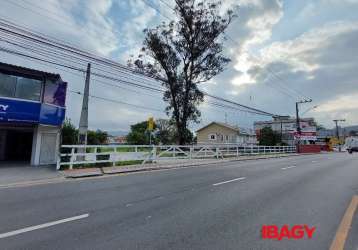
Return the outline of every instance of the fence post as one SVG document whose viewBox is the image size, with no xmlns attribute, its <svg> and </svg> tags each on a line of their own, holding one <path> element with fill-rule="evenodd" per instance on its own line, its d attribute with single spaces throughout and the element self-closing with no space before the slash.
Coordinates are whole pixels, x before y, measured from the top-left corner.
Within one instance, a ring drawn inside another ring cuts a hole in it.
<svg viewBox="0 0 358 250">
<path fill-rule="evenodd" d="M 236 156 L 239 157 L 239 148 L 240 147 L 236 146 Z"/>
<path fill-rule="evenodd" d="M 219 149 L 220 148 L 216 147 L 216 157 L 218 160 L 219 156 Z"/>
<path fill-rule="evenodd" d="M 153 145 L 152 154 L 152 163 L 155 162 L 157 162 L 157 151 L 156 153 L 157 149 L 155 145 Z"/>
<path fill-rule="evenodd" d="M 115 166 L 116 164 L 116 159 L 117 147 L 114 147 L 113 155 L 113 159 L 112 166 Z"/>
<path fill-rule="evenodd" d="M 193 145 L 191 145 L 189 149 L 189 159 L 191 160 L 192 159 Z"/>
<path fill-rule="evenodd" d="M 73 168 L 73 162 L 75 157 L 74 156 L 75 148 L 73 147 L 72 146 L 71 151 L 70 164 L 69 169 L 72 170 Z"/>
<path fill-rule="evenodd" d="M 56 165 L 56 170 L 59 170 L 60 169 L 61 155 L 61 149 L 59 153 L 58 153 Z"/>
</svg>

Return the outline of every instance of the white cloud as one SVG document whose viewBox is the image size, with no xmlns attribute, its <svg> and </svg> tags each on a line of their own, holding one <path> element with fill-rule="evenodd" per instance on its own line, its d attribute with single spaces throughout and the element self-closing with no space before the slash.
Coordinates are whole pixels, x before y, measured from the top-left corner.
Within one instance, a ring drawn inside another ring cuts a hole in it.
<svg viewBox="0 0 358 250">
<path fill-rule="evenodd" d="M 353 122 L 358 122 L 354 115 L 357 111 L 358 94 L 358 87 L 356 82 L 358 54 L 358 22 L 346 21 L 330 23 L 314 29 L 315 23 L 306 27 L 307 31 L 289 40 L 280 41 L 280 34 L 274 34 L 275 42 L 271 42 L 274 27 L 283 20 L 291 21 L 290 17 L 285 15 L 283 3 L 289 5 L 291 1 L 269 0 L 225 0 L 222 4 L 223 11 L 238 3 L 240 7 L 237 20 L 234 21 L 227 32 L 236 42 L 226 41 L 224 45 L 233 61 L 224 73 L 216 77 L 211 84 L 204 85 L 207 92 L 276 113 L 293 114 L 295 100 L 278 91 L 283 86 L 288 89 L 293 88 L 314 98 L 314 105 L 318 104 L 321 108 L 311 112 L 319 121 L 329 126 L 333 116 L 345 118 Z M 32 6 L 24 3 L 29 0 L 15 2 L 34 10 L 37 4 L 49 11 L 40 10 L 41 15 L 2 0 L 0 11 L 0 16 L 8 16 L 17 23 L 26 25 L 41 32 L 75 44 L 79 47 L 102 55 L 119 57 L 121 62 L 125 62 L 131 54 L 136 55 L 142 45 L 144 28 L 153 27 L 160 22 L 167 20 L 140 0 L 52 0 L 40 2 L 34 1 Z M 130 124 L 147 118 L 151 112 L 136 110 L 119 105 L 97 102 L 92 102 L 90 108 L 90 127 L 105 129 L 128 128 Z M 90 90 L 97 95 L 128 102 L 156 107 L 164 106 L 159 95 L 157 99 L 133 93 L 102 86 L 93 83 Z M 51 67 L 44 67 L 15 58 L 9 58 L 8 62 L 54 72 L 59 72 L 74 90 L 83 90 L 83 78 L 74 76 Z M 80 97 L 75 95 L 68 95 L 68 114 L 76 123 L 79 117 Z M 224 120 L 223 111 L 203 105 L 203 121 Z M 342 8 L 351 8 L 358 0 L 320 0 L 320 4 L 338 4 Z M 240 125 L 249 124 L 254 118 L 249 115 L 232 112 L 231 118 Z M 159 0 L 150 0 L 166 16 L 172 17 L 172 11 Z M 312 15 L 316 9 L 309 2 L 301 12 L 303 16 Z M 284 81 L 278 79 L 268 72 L 268 68 L 281 77 Z M 344 20 L 344 12 L 340 18 Z M 156 117 L 164 114 L 155 114 Z M 171 0 L 169 4 L 174 5 Z"/>
</svg>

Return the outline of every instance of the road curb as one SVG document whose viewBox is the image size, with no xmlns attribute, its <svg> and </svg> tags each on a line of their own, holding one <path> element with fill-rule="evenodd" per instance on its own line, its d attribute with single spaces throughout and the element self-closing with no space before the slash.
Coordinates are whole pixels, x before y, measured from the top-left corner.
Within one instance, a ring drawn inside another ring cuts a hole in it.
<svg viewBox="0 0 358 250">
<path fill-rule="evenodd" d="M 170 164 L 161 166 L 155 165 L 145 165 L 145 167 L 142 165 L 132 165 L 124 167 L 118 166 L 110 167 L 92 168 L 84 169 L 66 170 L 62 172 L 66 178 L 80 178 L 93 177 L 107 175 L 123 174 L 128 173 L 143 172 L 159 170 L 177 169 L 182 168 L 198 167 L 207 165 L 211 165 L 221 163 L 241 161 L 249 161 L 267 159 L 290 157 L 308 155 L 315 155 L 318 153 L 307 153 L 303 154 L 294 153 L 286 155 L 280 155 L 264 156 L 256 157 L 252 156 L 245 158 L 241 158 L 223 159 L 205 162 L 190 162 L 182 163 L 171 165 Z"/>
<path fill-rule="evenodd" d="M 84 169 L 80 169 L 68 170 L 62 171 L 62 172 L 66 179 L 67 178 L 82 178 L 87 177 L 102 176 L 103 174 L 102 169 L 100 168 L 86 168 Z"/>
<path fill-rule="evenodd" d="M 221 163 L 241 161 L 248 161 L 265 159 L 278 158 L 297 156 L 300 156 L 300 154 L 294 154 L 286 155 L 262 156 L 258 157 L 250 156 L 252 157 L 240 158 L 225 159 L 203 162 L 188 162 L 175 164 L 157 165 L 133 165 L 122 167 L 118 166 L 110 167 L 106 167 L 86 169 L 68 170 L 63 171 L 65 178 L 82 178 L 98 176 L 107 175 L 123 174 L 128 173 L 140 172 L 160 170 L 176 169 L 181 168 L 198 167 L 207 165 L 211 165 Z"/>
</svg>

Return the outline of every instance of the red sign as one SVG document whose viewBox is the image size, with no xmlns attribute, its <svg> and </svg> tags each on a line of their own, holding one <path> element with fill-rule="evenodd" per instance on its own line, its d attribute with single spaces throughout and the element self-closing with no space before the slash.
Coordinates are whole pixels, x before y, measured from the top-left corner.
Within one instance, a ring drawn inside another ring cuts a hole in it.
<svg viewBox="0 0 358 250">
<path fill-rule="evenodd" d="M 301 132 L 300 136 L 297 131 L 292 134 L 294 135 L 294 139 L 307 140 L 317 140 L 316 132 Z"/>
<path fill-rule="evenodd" d="M 283 239 L 302 239 L 306 238 L 310 239 L 312 238 L 315 231 L 316 227 L 311 228 L 307 225 L 295 225 L 290 228 L 289 225 L 284 225 L 280 228 L 276 225 L 263 225 L 261 231 L 263 240 L 264 239 L 276 239 L 280 241 Z"/>
</svg>

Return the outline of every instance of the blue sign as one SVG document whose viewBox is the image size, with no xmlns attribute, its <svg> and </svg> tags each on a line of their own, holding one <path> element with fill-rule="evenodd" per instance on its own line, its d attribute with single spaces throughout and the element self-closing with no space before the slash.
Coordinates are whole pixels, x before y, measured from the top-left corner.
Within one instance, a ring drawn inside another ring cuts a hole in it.
<svg viewBox="0 0 358 250">
<path fill-rule="evenodd" d="M 65 108 L 41 103 L 23 100 L 19 100 L 4 98 L 0 98 L 0 122 L 13 123 L 29 123 L 51 125 L 61 125 L 64 119 L 65 115 Z"/>
<path fill-rule="evenodd" d="M 57 125 L 61 125 L 64 119 L 65 115 L 65 108 L 51 105 L 46 104 L 42 104 L 41 107 L 41 109 L 39 117 L 39 122 L 40 124 Z"/>
</svg>

